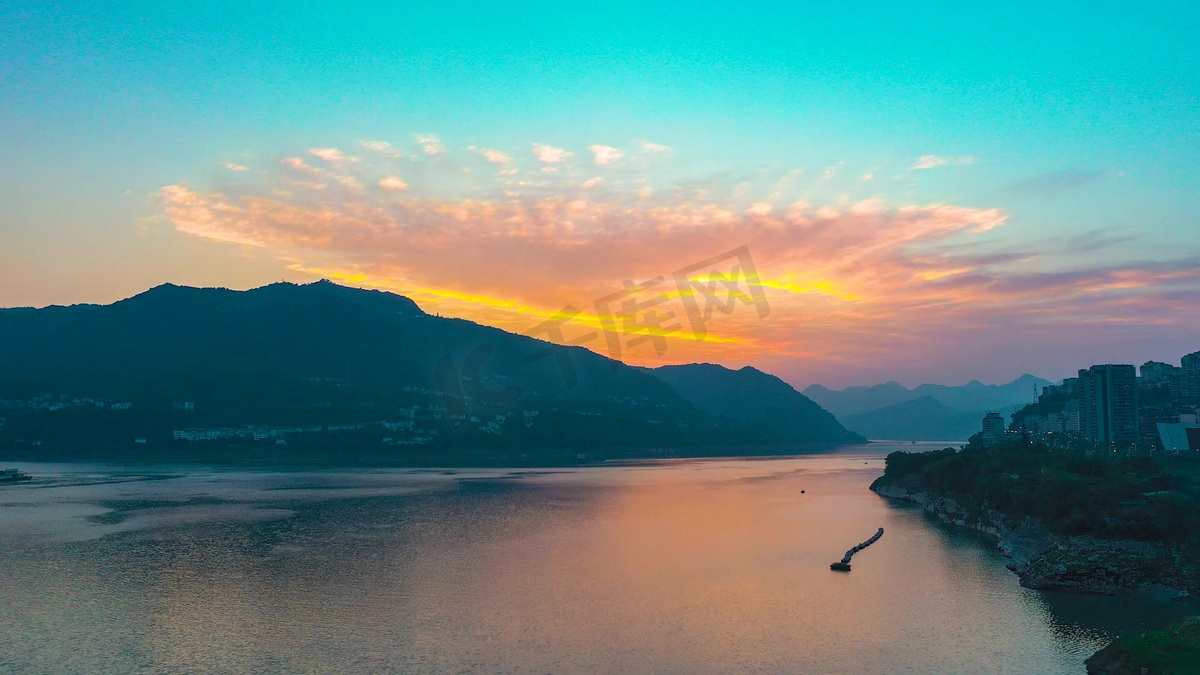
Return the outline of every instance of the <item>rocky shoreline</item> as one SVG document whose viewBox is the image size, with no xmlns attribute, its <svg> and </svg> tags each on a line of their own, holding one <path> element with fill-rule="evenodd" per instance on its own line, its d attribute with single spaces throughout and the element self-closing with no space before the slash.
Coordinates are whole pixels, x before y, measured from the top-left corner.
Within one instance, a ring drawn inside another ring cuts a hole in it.
<svg viewBox="0 0 1200 675">
<path fill-rule="evenodd" d="M 1006 567 L 1018 575 L 1022 586 L 1042 590 L 1054 589 L 1105 595 L 1139 595 L 1187 600 L 1200 594 L 1200 588 L 1196 588 L 1197 564 L 1161 542 L 1104 539 L 1092 536 L 1065 536 L 1052 533 L 1041 523 L 1028 519 L 1018 522 L 1002 513 L 989 510 L 974 514 L 952 498 L 931 494 L 915 485 L 892 481 L 882 476 L 871 485 L 871 490 L 883 497 L 918 504 L 928 513 L 947 523 L 981 532 L 997 540 L 997 548 L 1010 560 Z"/>
</svg>

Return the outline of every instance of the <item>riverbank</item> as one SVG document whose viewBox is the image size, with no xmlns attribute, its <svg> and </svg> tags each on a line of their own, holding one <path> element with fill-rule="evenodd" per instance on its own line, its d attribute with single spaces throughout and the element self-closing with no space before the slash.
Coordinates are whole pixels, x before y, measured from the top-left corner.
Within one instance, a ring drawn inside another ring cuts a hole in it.
<svg viewBox="0 0 1200 675">
<path fill-rule="evenodd" d="M 659 447 L 614 446 L 578 447 L 541 447 L 537 448 L 439 445 L 357 445 L 349 441 L 278 444 L 272 442 L 177 442 L 160 445 L 111 444 L 82 447 L 18 446 L 0 447 L 0 463 L 87 463 L 184 465 L 271 469 L 302 468 L 559 468 L 639 461 L 803 456 L 828 452 L 844 445 L 831 443 L 777 443 L 663 446 Z"/>
<path fill-rule="evenodd" d="M 870 489 L 883 497 L 918 504 L 928 513 L 946 523 L 974 530 L 994 538 L 998 549 L 1011 561 L 1005 566 L 1019 576 L 1021 586 L 1041 590 L 1061 590 L 1106 595 L 1137 595 L 1185 600 L 1200 596 L 1200 568 L 1176 549 L 1161 542 L 1109 539 L 1086 535 L 1068 536 L 1054 533 L 1044 524 L 1030 518 L 1018 519 L 991 509 L 969 510 L 953 497 L 938 495 L 923 489 L 914 480 L 896 480 L 884 475 L 874 482 Z"/>
</svg>

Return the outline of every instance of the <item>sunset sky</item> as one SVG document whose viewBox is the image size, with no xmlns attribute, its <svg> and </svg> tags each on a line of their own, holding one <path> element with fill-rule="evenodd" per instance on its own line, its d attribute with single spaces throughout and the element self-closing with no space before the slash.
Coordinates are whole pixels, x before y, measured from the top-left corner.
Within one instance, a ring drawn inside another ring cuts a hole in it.
<svg viewBox="0 0 1200 675">
<path fill-rule="evenodd" d="M 1093 363 L 1175 360 L 1200 344 L 1200 3 L 996 3 L 976 10 L 959 3 L 361 3 L 350 0 L 310 9 L 274 2 L 205 3 L 151 2 L 57 3 L 15 1 L 0 6 L 0 307 L 116 301 L 163 282 L 244 289 L 276 281 L 331 280 L 406 294 L 427 310 L 525 333 L 569 304 L 583 311 L 564 326 L 563 341 L 577 341 L 600 326 L 595 301 L 662 275 L 665 281 L 640 297 L 667 297 L 656 309 L 675 312 L 662 355 L 649 340 L 622 349 L 622 359 L 643 364 L 705 361 L 762 367 L 795 385 L 1007 381 L 1027 371 L 1054 380 Z M 672 273 L 742 247 L 750 254 L 768 311 L 740 301 L 712 316 L 704 341 L 696 340 Z M 582 344 L 605 353 L 602 340 Z"/>
</svg>

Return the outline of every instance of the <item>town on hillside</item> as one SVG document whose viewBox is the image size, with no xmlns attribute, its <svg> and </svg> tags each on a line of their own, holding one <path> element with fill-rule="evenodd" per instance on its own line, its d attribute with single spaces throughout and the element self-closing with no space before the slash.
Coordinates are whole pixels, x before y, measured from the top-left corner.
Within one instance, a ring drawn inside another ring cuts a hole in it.
<svg viewBox="0 0 1200 675">
<path fill-rule="evenodd" d="M 1123 452 L 1161 452 L 1176 453 L 1200 451 L 1200 350 L 1182 357 L 1180 366 L 1150 360 L 1137 368 L 1128 364 L 1099 364 L 1078 371 L 1078 376 L 1066 378 L 1059 384 L 1045 386 L 1036 401 L 1014 412 L 1009 422 L 999 412 L 990 412 L 983 418 L 980 432 L 973 441 L 987 446 L 1015 436 L 1057 447 L 1091 447 Z"/>
</svg>

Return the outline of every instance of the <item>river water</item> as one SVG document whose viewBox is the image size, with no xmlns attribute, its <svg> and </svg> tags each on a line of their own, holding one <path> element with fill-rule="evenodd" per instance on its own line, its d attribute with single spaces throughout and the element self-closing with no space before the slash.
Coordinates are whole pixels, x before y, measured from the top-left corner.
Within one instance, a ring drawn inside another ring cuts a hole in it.
<svg viewBox="0 0 1200 675">
<path fill-rule="evenodd" d="M 1022 588 L 988 540 L 935 523 L 917 509 L 883 500 L 867 490 L 890 450 L 926 448 L 880 444 L 797 458 L 671 461 L 559 470 L 429 470 L 261 471 L 106 465 L 23 465 L 38 481 L 0 488 L 0 671 L 23 673 L 251 672 L 571 673 L 983 673 L 1082 673 L 1084 659 L 1116 634 L 1159 626 L 1187 613 L 1180 604 L 1043 593 Z M 853 557 L 853 573 L 830 572 L 828 564 L 881 527 L 884 538 Z"/>
</svg>

